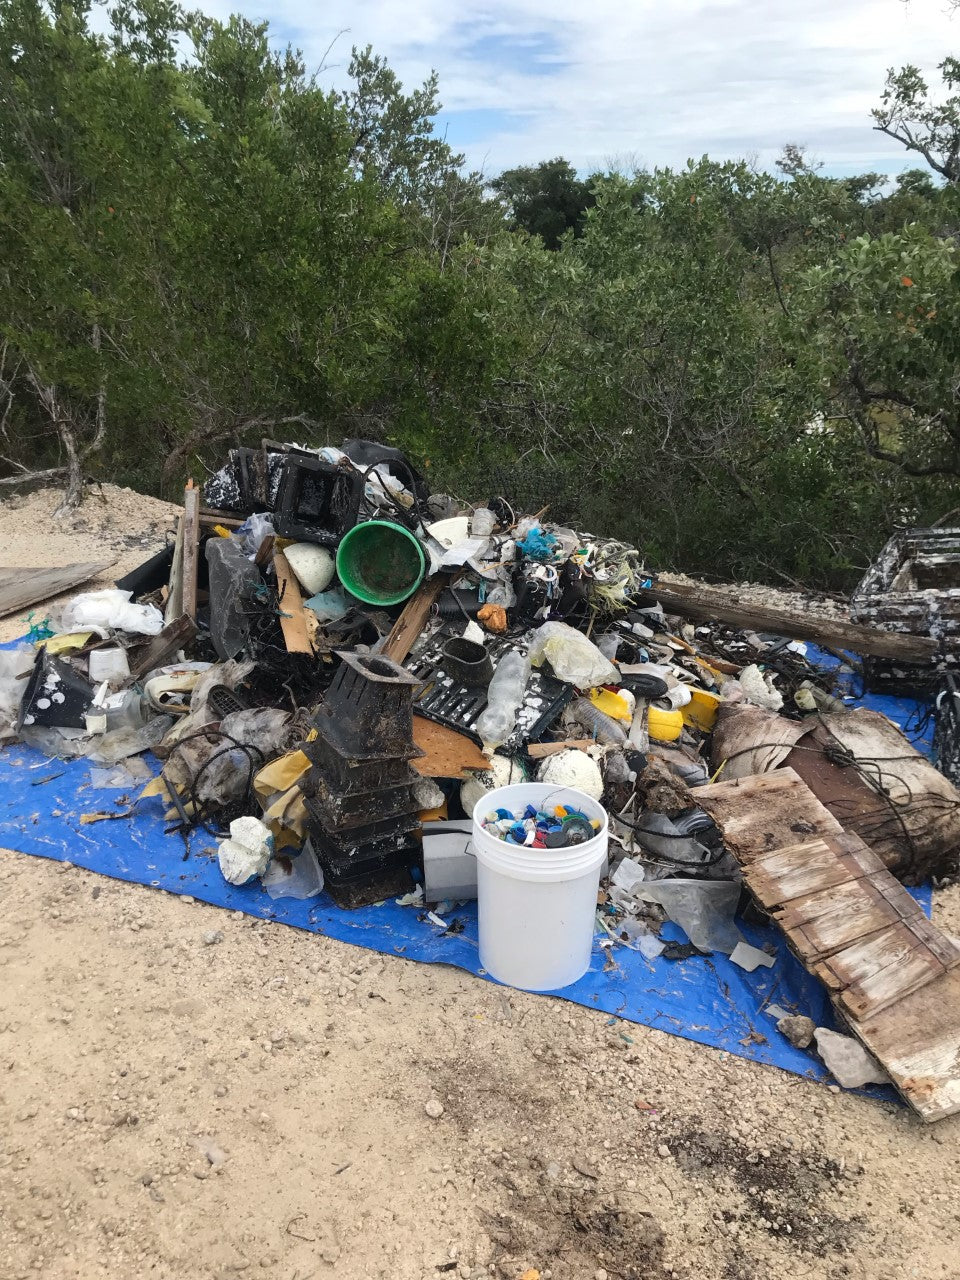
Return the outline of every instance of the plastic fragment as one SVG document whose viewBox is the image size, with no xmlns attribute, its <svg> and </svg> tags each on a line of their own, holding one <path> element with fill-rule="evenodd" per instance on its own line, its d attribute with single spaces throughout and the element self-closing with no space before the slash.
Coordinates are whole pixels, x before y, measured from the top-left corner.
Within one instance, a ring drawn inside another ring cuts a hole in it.
<svg viewBox="0 0 960 1280">
<path fill-rule="evenodd" d="M 308 842 L 297 856 L 281 855 L 274 857 L 261 876 L 261 882 L 271 899 L 288 898 L 303 900 L 320 895 L 324 886 L 324 875 L 311 844 Z"/>
<path fill-rule="evenodd" d="M 764 951 L 745 942 L 740 942 L 730 954 L 730 960 L 741 968 L 748 972 L 752 972 L 759 967 L 772 967 L 775 963 L 775 958 Z"/>
</svg>

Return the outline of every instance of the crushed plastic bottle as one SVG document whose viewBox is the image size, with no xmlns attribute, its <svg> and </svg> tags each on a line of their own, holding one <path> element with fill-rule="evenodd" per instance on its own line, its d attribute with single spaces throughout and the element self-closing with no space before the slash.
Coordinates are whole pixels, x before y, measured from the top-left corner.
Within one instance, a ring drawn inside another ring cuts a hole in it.
<svg viewBox="0 0 960 1280">
<path fill-rule="evenodd" d="M 476 730 L 486 747 L 497 747 L 505 743 L 514 731 L 518 711 L 522 703 L 530 672 L 530 658 L 512 649 L 500 660 L 489 685 L 487 706 L 477 721 Z"/>
<path fill-rule="evenodd" d="M 580 697 L 571 704 L 570 713 L 575 722 L 583 728 L 601 745 L 621 745 L 626 741 L 627 735 L 622 726 L 610 716 L 600 710 L 587 698 Z"/>
<path fill-rule="evenodd" d="M 470 537 L 475 538 L 488 538 L 493 532 L 495 521 L 494 513 L 489 508 L 479 507 L 474 512 L 470 522 Z"/>
</svg>

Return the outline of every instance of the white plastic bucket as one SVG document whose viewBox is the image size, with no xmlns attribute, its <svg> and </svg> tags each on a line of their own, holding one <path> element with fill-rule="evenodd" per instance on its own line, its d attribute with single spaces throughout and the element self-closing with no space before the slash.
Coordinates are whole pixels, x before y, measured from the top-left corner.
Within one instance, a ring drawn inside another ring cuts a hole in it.
<svg viewBox="0 0 960 1280">
<path fill-rule="evenodd" d="M 528 991 L 556 991 L 580 979 L 590 966 L 600 874 L 607 856 L 608 832 L 607 814 L 601 805 L 576 789 L 538 783 L 523 783 L 496 789 L 482 796 L 473 810 L 473 845 L 478 864 L 479 954 L 482 966 L 495 980 Z M 528 804 L 537 808 L 563 805 L 573 807 L 601 824 L 596 836 L 581 844 L 559 849 L 535 849 L 511 844 L 483 830 L 483 820 L 498 807 L 520 815 Z"/>
</svg>

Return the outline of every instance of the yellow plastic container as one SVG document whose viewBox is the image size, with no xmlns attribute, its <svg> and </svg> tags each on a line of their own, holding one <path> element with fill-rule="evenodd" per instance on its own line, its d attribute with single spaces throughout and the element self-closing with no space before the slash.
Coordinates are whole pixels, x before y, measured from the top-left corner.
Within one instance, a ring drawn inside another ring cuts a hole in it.
<svg viewBox="0 0 960 1280">
<path fill-rule="evenodd" d="M 710 732 L 714 727 L 717 717 L 719 707 L 722 700 L 719 695 L 700 689 L 691 689 L 691 701 L 682 711 L 684 723 L 703 732 Z"/>
<path fill-rule="evenodd" d="M 609 690 L 593 688 L 589 692 L 589 698 L 592 704 L 602 712 L 614 719 L 629 724 L 632 719 L 632 710 L 625 698 Z"/>
<path fill-rule="evenodd" d="M 650 706 L 648 710 L 648 731 L 651 739 L 668 742 L 677 740 L 681 735 L 684 721 L 681 711 L 672 709 L 664 710 L 655 706 Z"/>
</svg>

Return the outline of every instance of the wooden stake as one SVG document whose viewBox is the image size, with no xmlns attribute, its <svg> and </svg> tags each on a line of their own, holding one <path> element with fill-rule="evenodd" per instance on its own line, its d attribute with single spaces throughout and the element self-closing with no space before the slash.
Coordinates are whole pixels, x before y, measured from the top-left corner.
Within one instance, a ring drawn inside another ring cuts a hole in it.
<svg viewBox="0 0 960 1280">
<path fill-rule="evenodd" d="M 197 593 L 198 575 L 200 492 L 191 479 L 185 488 L 184 513 L 182 524 L 183 537 L 182 546 L 182 609 L 187 616 L 195 621 L 197 610 Z"/>
<path fill-rule="evenodd" d="M 415 641 L 424 630 L 432 607 L 450 581 L 446 574 L 439 573 L 425 581 L 407 603 L 391 630 L 381 651 L 382 655 L 398 663 L 402 663 L 408 655 Z"/>
</svg>

